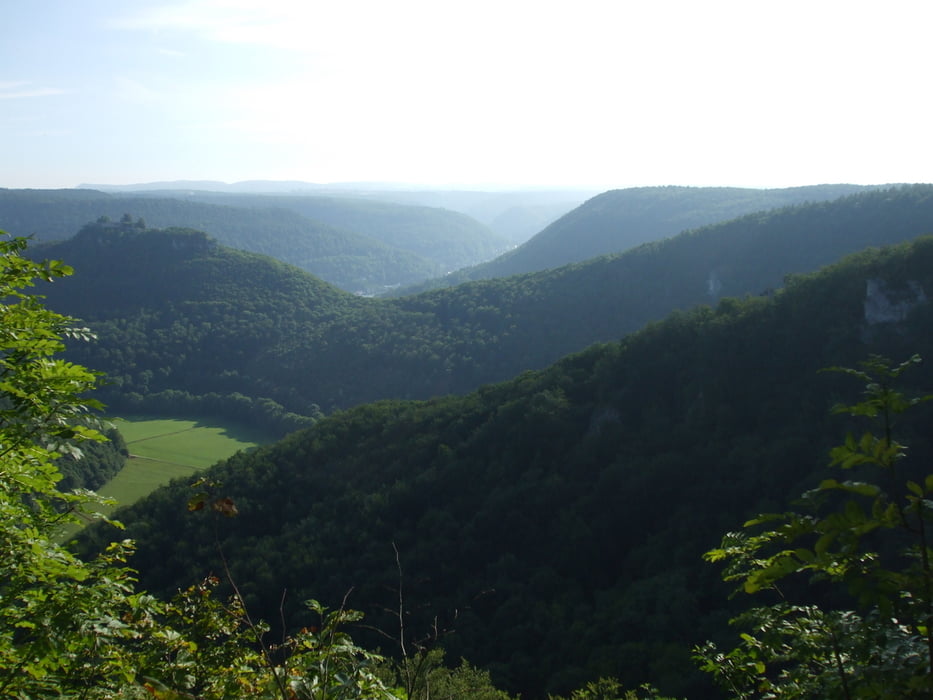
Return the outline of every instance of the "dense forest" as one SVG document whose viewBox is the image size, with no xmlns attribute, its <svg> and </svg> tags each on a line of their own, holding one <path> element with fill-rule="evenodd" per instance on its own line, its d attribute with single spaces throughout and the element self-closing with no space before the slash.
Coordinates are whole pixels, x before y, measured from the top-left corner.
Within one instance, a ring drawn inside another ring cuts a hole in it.
<svg viewBox="0 0 933 700">
<path fill-rule="evenodd" d="M 233 196 L 262 194 L 270 198 L 302 196 L 335 197 L 394 203 L 449 210 L 462 213 L 484 224 L 513 245 L 526 241 L 550 223 L 602 191 L 593 188 L 553 189 L 462 190 L 439 188 L 409 188 L 376 183 L 339 183 L 323 184 L 294 181 L 247 181 L 230 184 L 216 181 L 172 181 L 127 185 L 81 184 L 80 188 L 98 190 L 128 196 L 159 194 L 170 197 L 193 193 L 213 201 Z"/>
<path fill-rule="evenodd" d="M 462 395 L 419 401 L 383 401 L 336 413 L 266 449 L 235 456 L 208 472 L 212 493 L 236 503 L 238 518 L 216 520 L 185 511 L 194 494 L 188 483 L 175 483 L 121 514 L 129 536 L 137 540 L 141 581 L 154 591 L 169 592 L 222 566 L 218 546 L 254 610 L 269 620 L 305 625 L 299 601 L 312 596 L 336 606 L 346 595 L 374 627 L 398 634 L 400 599 L 407 631 L 490 670 L 497 685 L 532 699 L 567 690 L 599 676 L 617 676 L 630 687 L 648 680 L 670 694 L 699 698 L 720 696 L 696 670 L 689 649 L 705 640 L 729 637 L 727 621 L 747 600 L 731 600 L 718 570 L 700 557 L 752 514 L 777 510 L 832 473 L 826 454 L 853 424 L 829 409 L 860 391 L 844 376 L 819 372 L 830 365 L 853 366 L 873 352 L 897 358 L 933 353 L 933 237 L 910 243 L 859 253 L 815 274 L 793 276 L 780 291 L 677 312 L 613 343 L 595 345 L 545 368 Z M 880 208 L 854 207 L 846 227 L 832 225 L 833 206 L 802 207 L 766 217 L 813 218 L 837 236 L 849 235 L 883 208 L 883 201 L 866 197 Z M 932 458 L 928 403 L 916 419 L 896 426 L 916 464 Z M 933 387 L 933 370 L 924 364 L 910 380 L 921 390 Z M 385 648 L 385 636 L 359 637 Z M 717 229 L 721 242 L 734 229 Z M 746 244 L 763 246 L 764 235 Z"/>
<path fill-rule="evenodd" d="M 523 244 L 493 260 L 394 293 L 411 293 L 431 288 L 453 286 L 467 281 L 495 278 L 554 268 L 606 254 L 622 252 L 644 243 L 660 240 L 688 230 L 733 219 L 750 213 L 800 204 L 831 200 L 872 189 L 854 185 L 821 185 L 816 186 L 768 190 L 737 188 L 647 187 L 608 191 L 593 198 L 556 220 Z"/>
<path fill-rule="evenodd" d="M 603 193 L 579 206 L 580 193 L 494 193 L 349 191 L 312 195 L 211 192 L 194 189 L 109 193 L 92 190 L 0 190 L 0 225 L 15 235 L 33 235 L 44 241 L 67 239 L 86 223 L 105 215 L 116 222 L 129 212 L 148 226 L 193 228 L 204 231 L 228 247 L 264 254 L 294 265 L 351 292 L 395 295 L 468 281 L 554 268 L 603 254 L 621 252 L 636 245 L 751 212 L 800 203 L 822 201 L 869 188 L 844 184 L 769 190 L 733 188 L 634 188 Z M 491 225 L 504 226 L 509 235 L 494 233 Z M 524 245 L 496 258 L 516 242 Z"/>
<path fill-rule="evenodd" d="M 57 466 L 63 477 L 59 483 L 59 488 L 66 491 L 81 488 L 97 490 L 123 468 L 129 456 L 128 449 L 121 433 L 114 427 L 101 431 L 106 438 L 106 442 L 90 442 L 81 446 L 79 454 L 63 454 L 57 461 Z"/>
<path fill-rule="evenodd" d="M 223 244 L 246 251 L 261 253 L 293 264 L 348 291 L 372 293 L 384 291 L 387 287 L 414 283 L 494 256 L 508 245 L 486 227 L 464 215 L 446 210 L 386 203 L 376 205 L 356 199 L 286 198 L 244 197 L 212 204 L 177 192 L 171 196 L 118 196 L 90 190 L 0 190 L 0 226 L 14 235 L 32 235 L 44 241 L 69 238 L 83 225 L 104 216 L 118 222 L 127 212 L 152 227 L 186 226 L 206 231 Z M 315 211 L 326 215 L 328 222 L 310 217 Z"/>
<path fill-rule="evenodd" d="M 285 209 L 338 229 L 360 233 L 395 249 L 404 250 L 431 261 L 447 271 L 486 261 L 501 253 L 507 246 L 506 240 L 479 226 L 476 220 L 464 214 L 435 208 L 414 205 L 404 206 L 389 202 L 361 198 L 313 196 L 241 194 L 236 195 L 207 192 L 192 192 L 185 195 L 185 200 L 219 203 L 240 208 L 265 209 Z"/>
<path fill-rule="evenodd" d="M 249 414 L 245 404 L 267 407 L 263 419 L 292 427 L 302 423 L 294 416 L 309 416 L 384 398 L 421 398 L 470 391 L 485 383 L 504 380 L 530 369 L 538 369 L 594 343 L 615 340 L 672 311 L 715 302 L 719 297 L 766 294 L 781 286 L 787 273 L 808 271 L 864 247 L 902 241 L 933 230 L 933 186 L 913 186 L 859 194 L 831 202 L 802 205 L 755 214 L 631 250 L 550 271 L 477 282 L 392 300 L 364 299 L 339 290 L 289 265 L 222 246 L 203 233 L 181 230 L 151 231 L 117 223 L 92 224 L 67 241 L 35 248 L 34 255 L 69 260 L 77 274 L 42 290 L 53 308 L 85 320 L 100 338 L 96 344 L 75 346 L 70 357 L 107 373 L 104 400 L 116 407 L 141 405 L 147 397 L 169 406 L 193 402 L 203 406 L 205 395 L 244 397 L 228 405 L 240 415 Z"/>
<path fill-rule="evenodd" d="M 243 619 L 237 608 L 268 621 L 284 646 L 315 635 L 321 608 L 303 604 L 313 596 L 330 609 L 362 608 L 367 618 L 352 638 L 398 658 L 385 679 L 410 667 L 406 649 L 443 651 L 451 664 L 461 657 L 492 674 L 485 698 L 599 697 L 598 691 L 574 692 L 598 678 L 616 677 L 629 689 L 647 681 L 667 695 L 720 698 L 690 652 L 708 639 L 728 648 L 736 637 L 727 620 L 748 605 L 702 556 L 754 513 L 776 511 L 813 486 L 865 496 L 871 486 L 834 482 L 826 454 L 855 423 L 830 409 L 858 398 L 849 374 L 820 372 L 830 365 L 854 366 L 874 352 L 898 359 L 931 353 L 932 239 L 933 187 L 892 188 L 761 212 L 561 268 L 388 300 L 361 298 L 267 256 L 230 249 L 204 232 L 186 228 L 151 229 L 136 215 L 99 219 L 68 239 L 30 251 L 37 258 L 62 258 L 76 269 L 34 267 L 8 256 L 7 278 L 21 270 L 57 281 L 37 287 L 51 307 L 79 317 L 100 340 L 70 345 L 67 356 L 109 374 L 101 398 L 142 408 L 225 412 L 289 435 L 276 444 L 217 464 L 198 485 L 177 482 L 124 511 L 125 534 L 101 526 L 85 533 L 74 547 L 104 572 L 127 551 L 117 544 L 95 561 L 90 555 L 116 537 L 136 539 L 140 583 L 159 598 L 112 596 L 128 574 L 118 572 L 75 592 L 107 595 L 107 606 L 147 605 L 183 592 L 146 625 L 192 623 L 184 595 L 234 594 L 232 607 L 214 607 L 210 624 Z M 189 688 L 224 680 L 185 672 L 197 643 L 164 657 L 159 636 L 121 648 L 111 662 L 132 669 L 136 657 Z M 894 426 L 910 450 L 900 469 L 921 499 L 933 482 L 915 470 L 933 455 L 928 433 L 931 404 L 918 404 L 919 414 Z M 66 477 L 60 488 L 98 483 L 121 462 L 119 439 L 105 457 L 57 466 Z M 277 661 L 222 632 L 222 651 L 250 661 L 229 681 L 248 684 L 262 658 L 274 674 Z M 23 583 L 30 604 L 55 605 L 56 614 L 91 616 L 99 609 L 90 597 L 78 597 L 73 609 L 44 601 L 42 584 Z M 70 514 L 70 495 L 43 491 L 53 508 L 26 515 L 47 528 Z M 12 423 L 2 427 L 28 454 L 55 456 Z M 25 342 L 17 331 L 0 338 L 8 346 L 45 354 L 59 346 Z M 836 603 L 818 586 L 792 589 L 804 603 Z M 921 363 L 909 378 L 918 393 L 932 385 L 933 371 Z M 369 674 L 381 697 L 419 697 L 412 687 L 390 690 Z M 13 401 L 16 420 L 54 400 Z M 66 361 L 54 371 L 88 384 L 92 377 Z M 8 518 L 0 526 L 13 541 L 32 535 Z M 792 555 L 827 561 L 821 541 Z M 46 421 L 58 438 L 87 436 L 61 423 Z M 29 374 L 33 365 L 15 365 L 19 350 L 3 358 L 9 372 Z M 801 274 L 856 249 L 862 251 L 817 273 Z M 59 473 L 45 468 L 33 483 L 44 490 Z M 177 695 L 150 685 L 136 689 L 167 698 Z M 48 386 L 73 401 L 71 384 Z M 136 631 L 136 611 L 117 615 Z M 32 297 L 22 297 L 28 313 L 40 317 Z M 36 571 L 55 568 L 37 553 Z M 858 444 L 847 439 L 844 448 L 857 457 Z M 26 500 L 3 501 L 19 513 Z M 297 658 L 314 648 L 291 645 Z M 133 683 L 133 670 L 115 675 Z M 29 571 L 7 566 L 17 578 Z"/>
</svg>

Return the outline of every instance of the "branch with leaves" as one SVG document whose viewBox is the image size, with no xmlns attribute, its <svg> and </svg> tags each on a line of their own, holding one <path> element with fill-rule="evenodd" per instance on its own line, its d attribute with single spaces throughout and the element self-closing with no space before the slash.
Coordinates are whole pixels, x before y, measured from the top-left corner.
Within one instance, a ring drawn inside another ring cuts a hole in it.
<svg viewBox="0 0 933 700">
<path fill-rule="evenodd" d="M 751 609 L 732 622 L 745 629 L 739 646 L 725 653 L 708 643 L 694 651 L 702 667 L 739 698 L 790 697 L 894 698 L 929 697 L 933 689 L 933 584 L 928 533 L 933 515 L 933 474 L 902 482 L 901 466 L 908 449 L 894 438 L 895 421 L 903 412 L 931 399 L 931 395 L 909 396 L 897 387 L 904 372 L 921 362 L 917 355 L 897 365 L 873 355 L 857 369 L 835 367 L 828 369 L 860 380 L 865 387 L 861 401 L 835 406 L 833 412 L 872 422 L 874 428 L 848 437 L 830 452 L 830 464 L 860 477 L 846 480 L 826 479 L 802 497 L 803 511 L 761 515 L 745 523 L 743 531 L 725 534 L 721 546 L 706 553 L 707 561 L 725 563 L 724 580 L 738 582 L 737 592 L 752 594 L 771 592 L 780 602 Z M 836 605 L 816 604 L 813 592 L 817 586 Z M 850 602 L 851 608 L 838 606 L 841 598 Z M 874 474 L 878 481 L 864 480 Z"/>
</svg>

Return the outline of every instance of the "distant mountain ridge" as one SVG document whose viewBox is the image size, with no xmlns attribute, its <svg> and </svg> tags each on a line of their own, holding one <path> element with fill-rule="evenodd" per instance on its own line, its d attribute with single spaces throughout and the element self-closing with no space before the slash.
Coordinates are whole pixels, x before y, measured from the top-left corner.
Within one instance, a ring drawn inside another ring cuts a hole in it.
<svg viewBox="0 0 933 700">
<path fill-rule="evenodd" d="M 447 187 L 374 182 L 316 183 L 297 181 L 248 181 L 233 183 L 214 181 L 186 181 L 182 180 L 125 185 L 83 184 L 78 187 L 123 194 L 162 192 L 166 196 L 183 196 L 185 191 L 268 196 L 302 196 L 345 197 L 453 210 L 480 221 L 514 244 L 525 241 L 552 221 L 603 190 L 598 188 L 524 188 L 452 189 Z"/>
<path fill-rule="evenodd" d="M 403 250 L 425 258 L 443 269 L 450 269 L 466 259 L 478 262 L 491 259 L 508 247 L 507 242 L 468 216 L 458 212 L 412 204 L 402 204 L 354 197 L 241 194 L 201 191 L 190 191 L 184 195 L 184 201 L 197 201 L 249 209 L 281 209 L 290 211 L 339 230 L 352 231 L 364 235 L 392 248 Z M 167 196 L 164 192 L 158 191 L 155 196 Z"/>
<path fill-rule="evenodd" d="M 146 232 L 113 239 L 93 226 L 71 240 L 41 248 L 36 254 L 63 259 L 76 268 L 76 275 L 45 290 L 51 308 L 86 319 L 101 337 L 99 343 L 75 348 L 73 357 L 120 380 L 119 392 L 142 395 L 169 390 L 240 392 L 252 397 L 269 397 L 294 412 L 304 413 L 312 403 L 327 411 L 385 398 L 420 398 L 471 391 L 483 383 L 502 381 L 530 369 L 539 369 L 594 343 L 615 340 L 675 310 L 716 302 L 723 296 L 761 295 L 782 286 L 787 273 L 806 272 L 864 247 L 893 244 L 933 231 L 933 186 L 913 186 L 861 193 L 837 200 L 758 213 L 633 249 L 548 271 L 481 281 L 392 300 L 362 299 L 342 292 L 289 266 L 220 246 L 176 246 L 172 240 L 193 233 L 160 233 L 163 244 L 154 249 Z"/>
<path fill-rule="evenodd" d="M 311 218 L 292 207 L 272 206 L 284 200 L 253 197 L 234 206 L 239 200 L 211 202 L 177 196 L 111 194 L 86 190 L 0 190 L 0 228 L 16 235 L 36 235 L 41 240 L 66 238 L 88 222 L 105 215 L 115 220 L 127 213 L 153 227 L 188 227 L 206 231 L 228 246 L 265 254 L 298 266 L 349 291 L 373 293 L 394 285 L 409 284 L 434 276 L 454 266 L 492 257 L 506 245 L 482 224 L 460 214 L 439 209 L 384 203 L 374 213 L 371 205 L 355 199 L 331 200 L 331 220 L 343 219 L 347 225 L 339 226 Z M 366 230 L 353 229 L 356 224 Z"/>
<path fill-rule="evenodd" d="M 797 204 L 832 200 L 846 195 L 882 188 L 839 184 L 765 190 L 742 188 L 647 187 L 608 191 L 593 197 L 555 221 L 520 246 L 492 260 L 410 288 L 399 290 L 393 294 L 415 293 L 426 289 L 555 268 L 601 255 L 622 252 L 641 244 L 673 236 L 688 230 L 726 221 L 746 214 Z"/>
</svg>

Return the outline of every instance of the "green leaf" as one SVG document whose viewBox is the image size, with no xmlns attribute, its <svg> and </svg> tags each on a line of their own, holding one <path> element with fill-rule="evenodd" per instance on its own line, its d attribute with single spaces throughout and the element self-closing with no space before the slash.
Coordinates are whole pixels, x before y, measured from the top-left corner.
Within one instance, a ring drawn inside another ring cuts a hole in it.
<svg viewBox="0 0 933 700">
<path fill-rule="evenodd" d="M 816 557 L 815 553 L 808 549 L 804 548 L 800 548 L 794 551 L 796 555 L 802 562 L 809 563 L 815 561 Z"/>
<path fill-rule="evenodd" d="M 881 493 L 881 489 L 876 485 L 863 482 L 857 482 L 851 481 L 839 482 L 834 479 L 828 479 L 821 482 L 819 486 L 819 490 L 839 490 L 859 495 L 874 497 Z"/>
</svg>

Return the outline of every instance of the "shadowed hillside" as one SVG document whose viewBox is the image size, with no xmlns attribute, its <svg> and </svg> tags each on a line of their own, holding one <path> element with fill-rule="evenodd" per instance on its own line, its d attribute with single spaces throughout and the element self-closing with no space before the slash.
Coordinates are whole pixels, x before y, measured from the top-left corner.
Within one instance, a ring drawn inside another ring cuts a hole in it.
<svg viewBox="0 0 933 700">
<path fill-rule="evenodd" d="M 360 233 L 395 249 L 403 250 L 429 260 L 445 271 L 489 260 L 507 248 L 507 241 L 472 218 L 458 212 L 422 206 L 406 205 L 351 197 L 237 195 L 208 192 L 191 192 L 186 195 L 186 199 L 246 208 L 268 208 L 285 209 L 338 229 Z"/>
<path fill-rule="evenodd" d="M 399 586 L 403 586 L 406 630 L 413 636 L 438 630 L 448 654 L 490 668 L 497 683 L 530 699 L 571 688 L 600 675 L 616 675 L 629 686 L 649 680 L 674 696 L 719 697 L 693 669 L 689 649 L 706 638 L 722 636 L 739 601 L 729 602 L 717 568 L 701 562 L 701 554 L 753 513 L 773 511 L 827 475 L 827 448 L 840 440 L 848 424 L 828 408 L 860 391 L 845 377 L 817 372 L 828 365 L 853 365 L 873 351 L 899 358 L 915 353 L 933 357 L 933 238 L 857 255 L 814 275 L 797 278 L 772 297 L 723 300 L 715 307 L 674 314 L 616 343 L 595 346 L 542 370 L 462 396 L 419 402 L 385 401 L 341 412 L 264 450 L 237 456 L 211 470 L 217 495 L 233 499 L 241 514 L 220 524 L 185 512 L 192 490 L 183 482 L 160 491 L 122 515 L 140 548 L 135 562 L 145 586 L 164 592 L 219 568 L 216 535 L 242 589 L 265 619 L 301 626 L 300 601 L 312 596 L 336 606 L 350 590 L 350 604 L 367 612 L 369 624 L 397 634 Z M 897 431 L 920 464 L 932 456 L 927 413 L 916 424 L 902 423 Z M 928 366 L 912 379 L 920 387 L 933 386 L 933 374 Z M 368 643 L 392 647 L 385 637 L 374 635 Z"/>
<path fill-rule="evenodd" d="M 79 187 L 136 196 L 145 193 L 160 193 L 165 196 L 179 196 L 192 192 L 209 196 L 243 195 L 250 196 L 259 194 L 277 197 L 334 197 L 412 205 L 459 212 L 483 223 L 513 245 L 524 242 L 551 222 L 603 190 L 590 188 L 559 189 L 477 190 L 452 190 L 440 188 L 414 188 L 382 183 L 335 183 L 323 184 L 295 181 L 248 181 L 229 184 L 215 181 L 175 181 L 124 185 L 85 184 Z"/>
<path fill-rule="evenodd" d="M 519 247 L 491 261 L 395 293 L 410 293 L 438 286 L 450 286 L 467 281 L 503 277 L 515 274 L 555 268 L 601 255 L 626 251 L 643 243 L 660 240 L 690 229 L 726 221 L 749 213 L 803 203 L 830 200 L 869 189 L 852 185 L 822 185 L 818 186 L 766 190 L 735 188 L 650 187 L 609 191 L 592 198 L 558 219 Z"/>
<path fill-rule="evenodd" d="M 42 242 L 69 238 L 85 223 L 103 216 L 117 222 L 127 214 L 149 226 L 191 228 L 206 231 L 223 244 L 246 251 L 262 253 L 297 266 L 348 291 L 374 293 L 402 284 L 410 284 L 492 256 L 506 245 L 479 223 L 460 214 L 436 209 L 387 204 L 374 208 L 351 198 L 342 208 L 344 225 L 336 225 L 307 216 L 301 208 L 277 206 L 273 198 L 242 196 L 242 199 L 217 197 L 214 202 L 200 201 L 183 193 L 173 193 L 172 197 L 149 195 L 120 196 L 89 190 L 0 190 L 0 227 L 15 235 L 34 235 Z"/>
<path fill-rule="evenodd" d="M 77 274 L 44 290 L 52 307 L 86 320 L 99 333 L 100 342 L 75 349 L 73 357 L 110 375 L 109 403 L 171 390 L 200 394 L 238 392 L 251 398 L 270 398 L 292 412 L 307 415 L 318 406 L 326 411 L 384 398 L 419 398 L 470 391 L 485 383 L 509 378 L 529 369 L 538 369 L 594 343 L 617 339 L 672 311 L 715 302 L 719 297 L 766 294 L 782 285 L 786 273 L 811 270 L 861 248 L 906 240 L 933 231 L 933 186 L 917 186 L 860 194 L 839 200 L 772 211 L 701 229 L 626 252 L 544 272 L 472 283 L 395 300 L 362 299 L 340 291 L 289 266 L 212 243 L 203 233 L 134 231 L 121 235 L 112 228 L 91 226 L 70 241 L 37 250 L 35 254 L 69 260 Z"/>
</svg>

